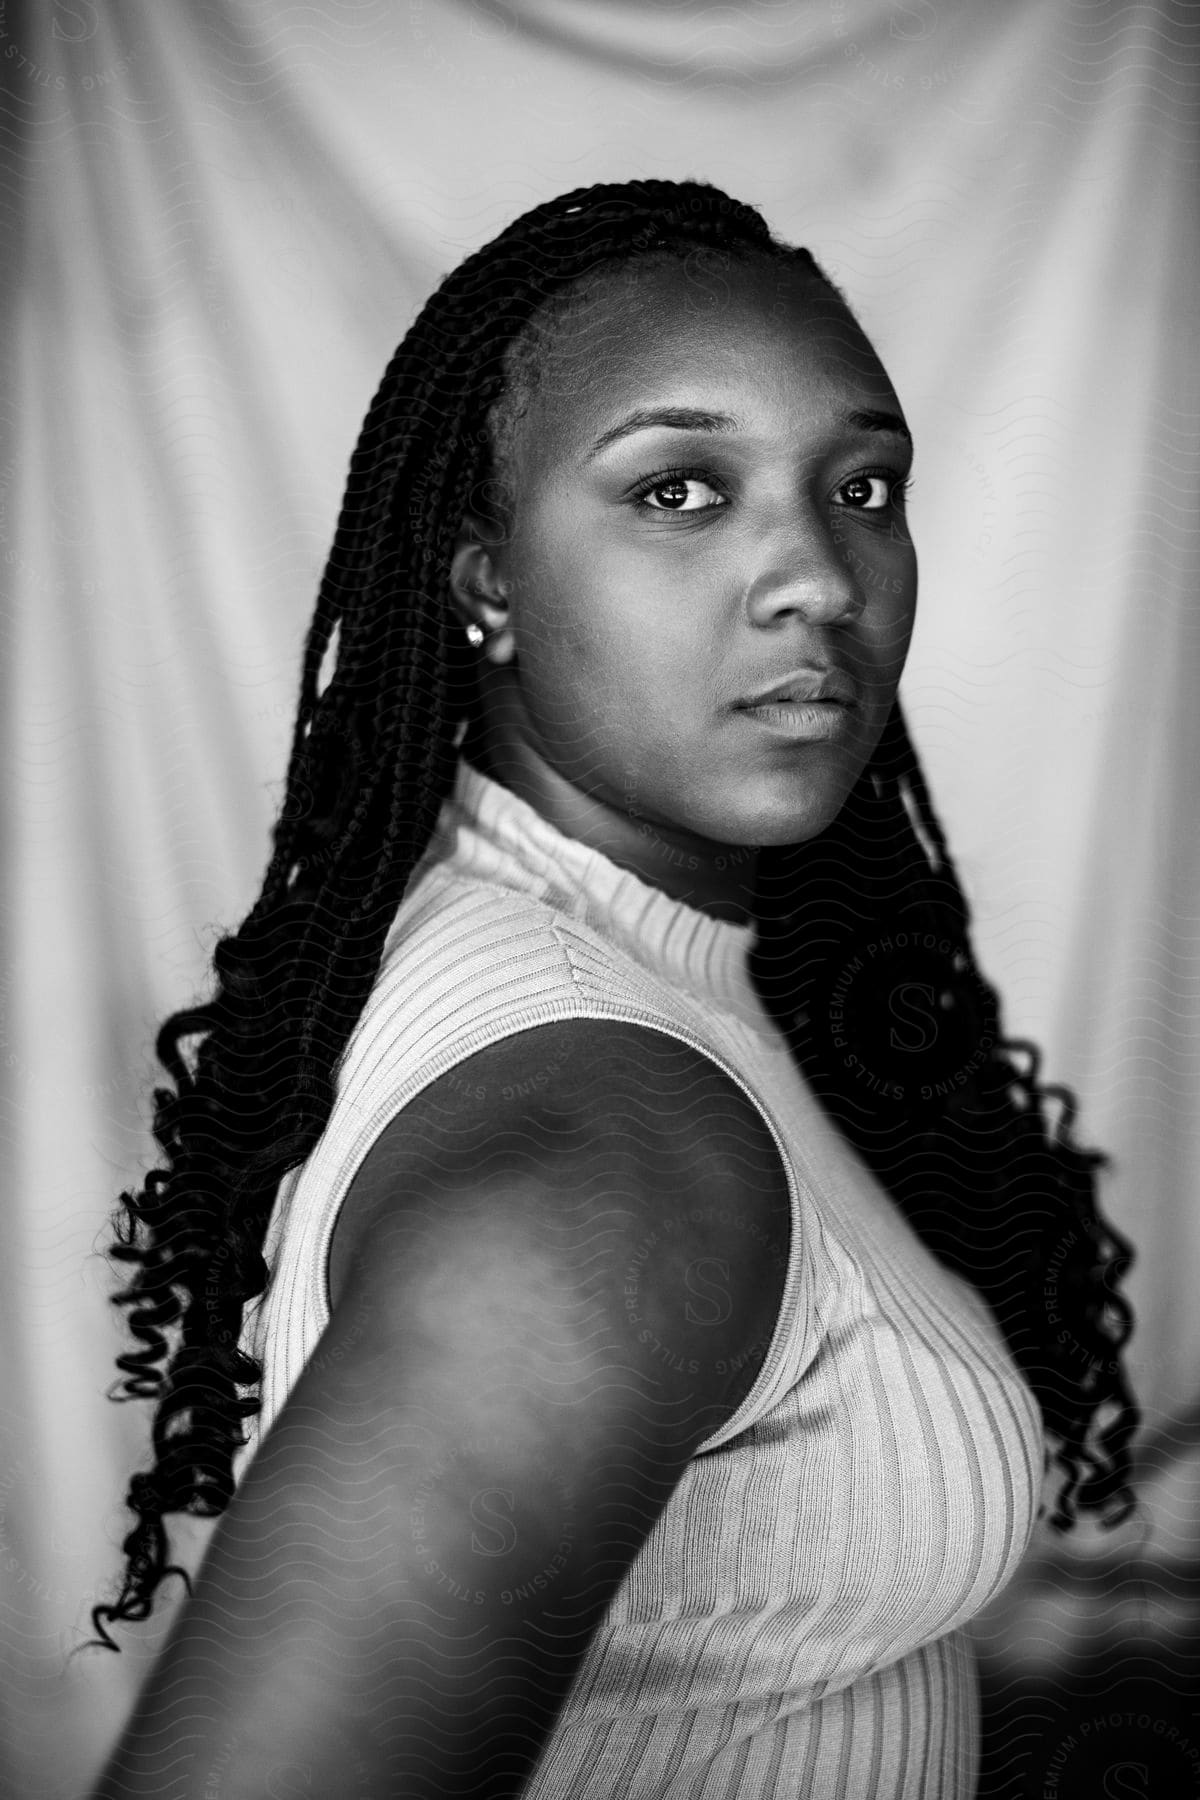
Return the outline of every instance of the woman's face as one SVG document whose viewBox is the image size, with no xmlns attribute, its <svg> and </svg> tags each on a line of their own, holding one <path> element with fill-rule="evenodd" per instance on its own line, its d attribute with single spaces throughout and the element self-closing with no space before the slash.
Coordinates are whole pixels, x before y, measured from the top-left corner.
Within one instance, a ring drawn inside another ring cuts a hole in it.
<svg viewBox="0 0 1200 1800">
<path fill-rule="evenodd" d="M 557 329 L 511 451 L 514 525 L 485 568 L 508 604 L 505 660 L 484 668 L 483 703 L 531 795 L 542 784 L 653 828 L 675 845 L 762 845 L 798 842 L 823 830 L 838 812 L 880 736 L 905 662 L 916 606 L 916 561 L 899 491 L 912 455 L 895 394 L 872 348 L 830 290 L 810 274 L 770 262 L 720 268 L 701 257 L 627 271 Z M 804 672 L 838 671 L 854 704 L 748 711 L 744 703 Z"/>
</svg>

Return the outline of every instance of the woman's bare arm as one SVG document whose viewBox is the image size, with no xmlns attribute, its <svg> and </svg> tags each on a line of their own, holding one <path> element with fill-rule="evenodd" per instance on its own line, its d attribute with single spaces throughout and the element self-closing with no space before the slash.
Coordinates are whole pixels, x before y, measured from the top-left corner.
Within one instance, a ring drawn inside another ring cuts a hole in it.
<svg viewBox="0 0 1200 1800">
<path fill-rule="evenodd" d="M 786 1266 L 789 1201 L 778 1152 L 755 1108 L 705 1057 L 639 1027 L 524 1034 L 555 1048 L 549 1082 L 513 1107 L 528 1043 L 463 1063 L 382 1135 L 360 1175 L 331 1323 L 218 1527 L 196 1584 L 102 1781 L 95 1800 L 260 1800 L 287 1792 L 422 1800 L 519 1795 L 611 1596 L 699 1445 L 747 1391 L 771 1336 Z"/>
</svg>

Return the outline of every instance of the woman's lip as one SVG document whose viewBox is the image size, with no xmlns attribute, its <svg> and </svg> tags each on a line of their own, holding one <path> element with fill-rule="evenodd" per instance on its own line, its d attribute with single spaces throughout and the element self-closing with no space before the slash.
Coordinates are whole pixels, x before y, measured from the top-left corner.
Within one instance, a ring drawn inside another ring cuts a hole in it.
<svg viewBox="0 0 1200 1800">
<path fill-rule="evenodd" d="M 859 698 L 858 683 L 848 671 L 835 666 L 801 668 L 763 688 L 758 694 L 746 696 L 736 704 L 745 707 L 754 707 L 768 704 L 834 702 L 853 706 Z"/>
<path fill-rule="evenodd" d="M 809 701 L 778 701 L 743 704 L 737 709 L 766 727 L 781 734 L 804 740 L 819 740 L 837 736 L 846 729 L 854 707 L 849 703 L 830 699 Z"/>
</svg>

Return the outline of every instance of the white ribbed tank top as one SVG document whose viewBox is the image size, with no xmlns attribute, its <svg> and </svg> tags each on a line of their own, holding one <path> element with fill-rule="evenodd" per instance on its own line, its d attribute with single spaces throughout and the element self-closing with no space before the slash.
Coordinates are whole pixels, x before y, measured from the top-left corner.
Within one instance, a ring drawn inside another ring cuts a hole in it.
<svg viewBox="0 0 1200 1800">
<path fill-rule="evenodd" d="M 317 1345 L 330 1317 L 325 1266 L 334 1225 L 351 1180 L 380 1131 L 425 1085 L 480 1048 L 541 1023 L 581 1017 L 639 1021 L 702 1049 L 749 1093 L 775 1136 L 787 1171 L 792 1211 L 791 1256 L 777 1325 L 758 1379 L 738 1410 L 698 1451 L 610 1603 L 524 1795 L 536 1800 L 971 1800 L 978 1758 L 978 1683 L 966 1623 L 1013 1575 L 1032 1533 L 1044 1466 L 1040 1414 L 981 1298 L 927 1252 L 884 1190 L 827 1119 L 754 991 L 746 966 L 754 928 L 716 919 L 668 896 L 551 825 L 528 804 L 460 759 L 455 786 L 390 930 L 378 979 L 341 1062 L 334 1112 L 310 1159 L 282 1182 L 264 1248 L 271 1281 L 246 1321 L 242 1345 L 264 1362 L 263 1409 L 237 1465 L 238 1479 Z"/>
</svg>

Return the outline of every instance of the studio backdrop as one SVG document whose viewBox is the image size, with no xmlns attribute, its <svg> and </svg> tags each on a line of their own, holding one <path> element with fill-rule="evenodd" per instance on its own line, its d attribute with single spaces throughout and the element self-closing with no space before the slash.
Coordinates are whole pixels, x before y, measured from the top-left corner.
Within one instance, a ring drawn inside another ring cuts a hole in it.
<svg viewBox="0 0 1200 1800">
<path fill-rule="evenodd" d="M 126 1478 L 146 1458 L 147 1409 L 105 1400 L 124 1337 L 105 1251 L 112 1205 L 153 1161 L 148 1124 L 157 1022 L 201 992 L 213 943 L 254 901 L 282 784 L 302 645 L 357 429 L 389 355 L 439 278 L 522 210 L 572 186 L 651 175 L 709 180 L 759 207 L 780 235 L 807 245 L 846 292 L 879 350 L 915 432 L 914 526 L 922 595 L 901 697 L 974 912 L 980 960 L 1002 995 L 1007 1032 L 1043 1047 L 1042 1077 L 1079 1093 L 1078 1137 L 1113 1154 L 1102 1204 L 1138 1248 L 1132 1368 L 1145 1409 L 1146 1515 L 1119 1542 L 1166 1572 L 1139 1627 L 1153 1633 L 1162 1594 L 1164 1694 L 1183 1679 L 1171 1642 L 1187 1592 L 1169 1574 L 1200 1558 L 1195 1440 L 1200 1429 L 1200 1158 L 1197 1131 L 1200 670 L 1197 580 L 1196 87 L 1200 9 L 1182 0 L 330 0 L 52 0 L 20 7 L 0 5 L 6 377 L 0 539 L 6 585 L 0 1074 L 4 1085 L 0 1436 L 2 1793 L 72 1800 L 115 1737 L 170 1615 L 122 1634 L 123 1653 L 68 1656 L 119 1571 Z M 1114 1547 L 1090 1531 L 1063 1545 L 1038 1537 L 1029 1581 L 980 1630 L 986 1652 L 1068 1657 L 1080 1622 L 1065 1606 L 1081 1567 Z"/>
</svg>

